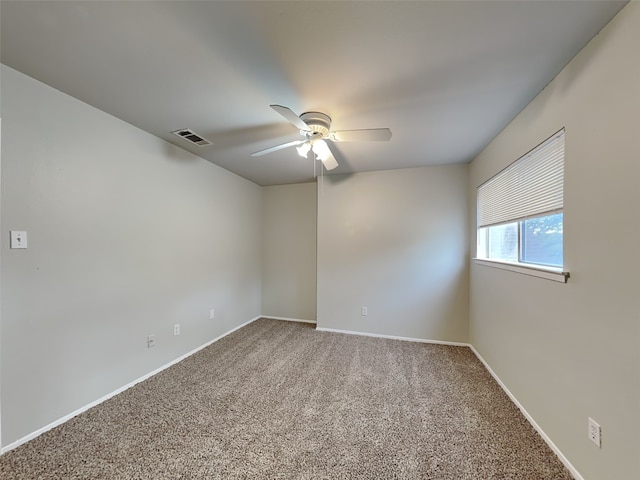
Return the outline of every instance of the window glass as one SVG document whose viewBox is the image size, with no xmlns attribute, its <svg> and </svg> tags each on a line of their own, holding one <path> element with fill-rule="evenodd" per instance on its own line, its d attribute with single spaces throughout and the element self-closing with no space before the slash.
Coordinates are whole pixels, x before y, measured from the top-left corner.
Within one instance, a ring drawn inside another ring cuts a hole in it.
<svg viewBox="0 0 640 480">
<path fill-rule="evenodd" d="M 524 263 L 530 263 L 561 267 L 563 266 L 563 213 L 556 214 L 523 220 L 522 225 L 522 253 L 521 261 Z"/>
<path fill-rule="evenodd" d="M 516 262 L 518 261 L 518 222 L 491 227 L 488 230 L 488 239 L 489 247 L 488 258 Z"/>
</svg>

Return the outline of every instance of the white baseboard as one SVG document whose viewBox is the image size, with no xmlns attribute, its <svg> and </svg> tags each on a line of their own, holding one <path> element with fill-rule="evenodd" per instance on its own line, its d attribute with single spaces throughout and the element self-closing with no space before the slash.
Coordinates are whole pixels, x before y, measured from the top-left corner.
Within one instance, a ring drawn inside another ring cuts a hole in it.
<svg viewBox="0 0 640 480">
<path fill-rule="evenodd" d="M 143 376 L 92 402 L 27 435 L 8 445 L 0 448 L 0 454 L 3 454 L 13 449 L 64 423 L 72 418 L 105 401 L 166 369 L 214 343 L 237 330 L 263 317 L 258 316 L 236 327 L 181 356 Z"/>
<path fill-rule="evenodd" d="M 317 326 L 316 331 L 338 333 L 362 336 L 398 340 L 422 343 L 436 344 L 454 346 L 470 347 L 470 344 L 461 342 L 442 341 L 409 337 L 405 337 L 388 335 L 346 330 L 318 327 Z"/>
<path fill-rule="evenodd" d="M 524 407 L 510 391 L 484 359 L 472 345 L 469 345 L 472 351 L 512 401 L 518 408 L 524 416 L 542 438 L 552 450 L 563 464 L 569 471 L 576 480 L 584 480 L 584 479 L 574 466 L 570 462 L 537 423 Z"/>
<path fill-rule="evenodd" d="M 205 348 L 237 330 L 244 327 L 261 318 L 306 323 L 316 324 L 316 321 L 310 320 L 268 316 L 261 315 L 250 320 L 213 339 L 168 363 L 116 390 L 39 429 L 0 449 L 1 455 L 31 440 L 95 406 L 149 378 Z M 469 347 L 511 400 L 551 449 L 576 480 L 585 480 L 581 475 L 515 397 L 475 348 L 468 343 L 432 340 L 370 333 L 337 329 L 317 327 L 316 331 L 338 333 L 423 343 Z"/>
<path fill-rule="evenodd" d="M 277 320 L 294 322 L 301 323 L 316 324 L 316 320 L 296 319 L 297 318 L 280 317 L 263 315 L 261 318 Z"/>
<path fill-rule="evenodd" d="M 448 345 L 469 347 L 507 395 L 522 413 L 527 420 L 552 450 L 576 480 L 585 480 L 581 475 L 538 424 L 506 386 L 475 348 L 469 343 L 441 341 L 415 338 L 386 335 L 363 332 L 317 327 L 316 330 L 320 331 L 381 338 L 392 339 L 424 343 Z"/>
</svg>

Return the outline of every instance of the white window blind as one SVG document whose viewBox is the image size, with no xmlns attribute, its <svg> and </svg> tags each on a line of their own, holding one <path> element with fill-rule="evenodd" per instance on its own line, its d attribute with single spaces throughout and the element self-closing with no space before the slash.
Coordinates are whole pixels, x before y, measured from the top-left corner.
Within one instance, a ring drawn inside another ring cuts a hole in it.
<svg viewBox="0 0 640 480">
<path fill-rule="evenodd" d="M 478 227 L 483 227 L 521 220 L 530 217 L 553 213 L 563 209 L 564 155 L 564 128 L 492 178 L 478 187 Z"/>
</svg>

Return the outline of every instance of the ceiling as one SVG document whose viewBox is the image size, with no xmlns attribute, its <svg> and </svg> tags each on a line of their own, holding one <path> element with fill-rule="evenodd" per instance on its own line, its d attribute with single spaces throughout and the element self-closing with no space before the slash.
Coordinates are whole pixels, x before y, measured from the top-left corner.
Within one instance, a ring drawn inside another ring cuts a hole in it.
<svg viewBox="0 0 640 480">
<path fill-rule="evenodd" d="M 301 137 L 298 130 L 268 106 L 273 103 L 288 106 L 297 113 L 313 110 L 331 115 L 333 130 L 388 127 L 394 132 L 390 142 L 338 143 L 332 148 L 340 165 L 332 174 L 470 162 L 624 5 L 626 1 L 226 1 L 30 1 L 0 2 L 1 62 L 263 186 L 313 181 L 321 164 L 298 156 L 294 147 L 254 158 L 250 153 Z M 206 147 L 194 146 L 169 132 L 187 127 L 214 143 Z"/>
</svg>

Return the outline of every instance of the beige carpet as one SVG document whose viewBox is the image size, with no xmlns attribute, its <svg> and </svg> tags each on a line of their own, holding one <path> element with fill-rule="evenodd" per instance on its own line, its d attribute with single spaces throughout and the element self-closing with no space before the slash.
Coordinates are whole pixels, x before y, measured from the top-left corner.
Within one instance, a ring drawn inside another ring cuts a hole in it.
<svg viewBox="0 0 640 480">
<path fill-rule="evenodd" d="M 263 319 L 248 325 L 189 358 L 24 445 L 0 457 L 0 479 L 288 479 L 572 479 L 570 475 L 468 348 L 414 343 L 315 331 L 311 325 Z"/>
</svg>

